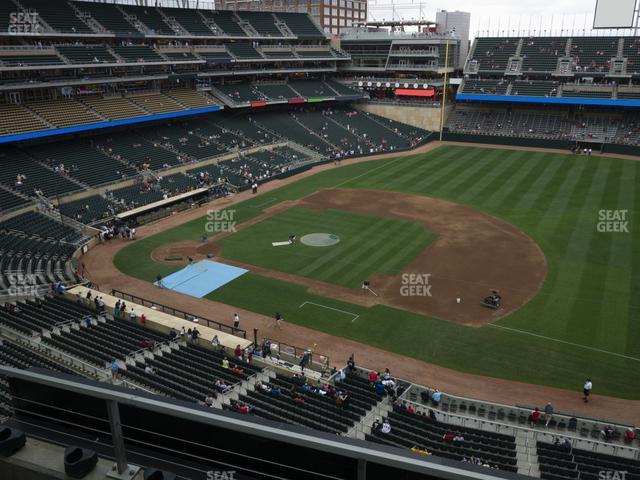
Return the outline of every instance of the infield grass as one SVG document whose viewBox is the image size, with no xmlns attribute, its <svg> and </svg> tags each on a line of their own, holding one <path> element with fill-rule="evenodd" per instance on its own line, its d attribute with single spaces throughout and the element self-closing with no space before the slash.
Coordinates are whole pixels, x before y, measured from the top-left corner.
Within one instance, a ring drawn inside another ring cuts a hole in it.
<svg viewBox="0 0 640 480">
<path fill-rule="evenodd" d="M 431 242 L 436 236 L 417 223 L 330 209 L 320 211 L 301 208 L 291 208 L 220 240 L 222 257 L 258 266 L 298 275 L 346 287 L 357 287 L 365 279 L 374 274 L 396 274 Z M 309 233 L 327 233 L 337 235 L 340 240 L 337 244 L 325 247 L 314 247 L 303 244 L 299 239 Z M 297 234 L 298 241 L 291 245 L 273 247 L 272 241 L 286 241 L 290 232 Z"/>
<path fill-rule="evenodd" d="M 208 297 L 267 315 L 279 310 L 288 321 L 462 371 L 577 390 L 588 375 L 593 379 L 596 393 L 640 399 L 640 191 L 640 162 L 602 157 L 582 157 L 548 152 L 448 146 L 424 154 L 353 164 L 322 172 L 268 193 L 268 197 L 280 201 L 298 199 L 323 188 L 357 188 L 396 191 L 440 198 L 477 208 L 514 224 L 537 242 L 547 258 L 548 272 L 543 288 L 532 301 L 496 324 L 473 329 L 380 306 L 366 308 L 311 295 L 303 287 L 250 273 L 214 292 Z M 204 229 L 204 218 L 131 244 L 117 255 L 115 263 L 123 272 L 152 282 L 157 273 L 176 268 L 155 264 L 149 255 L 156 246 L 184 239 L 199 239 Z M 629 233 L 602 233 L 597 230 L 600 210 L 627 210 Z M 260 214 L 261 195 L 235 206 L 239 223 Z M 316 308 L 298 308 L 306 300 L 360 315 L 356 321 L 335 312 L 323 314 Z M 331 359 L 338 365 L 347 359 Z"/>
</svg>

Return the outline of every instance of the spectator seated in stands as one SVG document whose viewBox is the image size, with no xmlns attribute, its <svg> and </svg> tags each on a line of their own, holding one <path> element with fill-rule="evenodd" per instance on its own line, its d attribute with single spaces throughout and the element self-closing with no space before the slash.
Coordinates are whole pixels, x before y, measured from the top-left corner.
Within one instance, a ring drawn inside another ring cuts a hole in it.
<svg viewBox="0 0 640 480">
<path fill-rule="evenodd" d="M 415 453 L 417 453 L 423 455 L 432 455 L 431 452 L 428 451 L 426 447 L 414 445 L 410 450 Z"/>
<path fill-rule="evenodd" d="M 563 447 L 567 452 L 571 452 L 572 446 L 571 441 L 567 438 L 562 439 L 561 437 L 555 437 L 553 443 L 553 445 Z"/>
<path fill-rule="evenodd" d="M 376 393 L 379 397 L 383 397 L 384 396 L 386 392 L 385 385 L 381 382 L 377 382 L 376 384 L 375 382 L 374 388 Z"/>
<path fill-rule="evenodd" d="M 391 426 L 388 420 L 386 419 L 382 422 L 381 423 L 379 418 L 376 418 L 372 426 L 372 431 L 376 431 L 387 434 L 391 432 Z"/>
<path fill-rule="evenodd" d="M 602 436 L 605 441 L 610 441 L 614 439 L 615 431 L 613 427 L 611 426 L 606 426 L 601 432 Z"/>
<path fill-rule="evenodd" d="M 457 433 L 447 433 L 442 436 L 442 440 L 453 443 L 460 443 L 464 441 L 464 437 L 461 435 Z"/>
<path fill-rule="evenodd" d="M 230 409 L 238 413 L 245 414 L 251 413 L 251 408 L 242 402 L 239 401 L 235 399 L 231 399 L 230 402 Z"/>
<path fill-rule="evenodd" d="M 635 432 L 635 427 L 628 427 L 625 432 L 625 442 L 630 443 L 634 440 L 636 435 Z"/>
<path fill-rule="evenodd" d="M 439 405 L 441 398 L 441 393 L 437 388 L 432 395 L 431 398 L 432 404 L 437 407 Z"/>
<path fill-rule="evenodd" d="M 211 407 L 213 407 L 214 401 L 215 400 L 214 396 L 210 393 L 209 392 L 206 396 L 204 401 L 206 406 Z"/>
<path fill-rule="evenodd" d="M 228 385 L 223 381 L 225 380 L 217 379 L 214 385 L 217 390 L 221 393 L 223 393 L 228 387 Z"/>
<path fill-rule="evenodd" d="M 541 413 L 537 407 L 530 413 L 528 420 L 529 420 L 529 424 L 531 428 L 535 427 L 537 425 L 541 418 Z"/>
<path fill-rule="evenodd" d="M 235 364 L 234 363 L 230 370 L 233 374 L 238 375 L 242 375 L 244 370 L 237 365 Z"/>
</svg>

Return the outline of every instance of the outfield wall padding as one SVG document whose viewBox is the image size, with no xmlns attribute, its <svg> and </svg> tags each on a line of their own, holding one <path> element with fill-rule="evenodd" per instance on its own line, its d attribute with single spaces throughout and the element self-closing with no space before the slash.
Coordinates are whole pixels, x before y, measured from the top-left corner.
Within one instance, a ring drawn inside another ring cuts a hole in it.
<svg viewBox="0 0 640 480">
<path fill-rule="evenodd" d="M 576 144 L 570 141 L 546 139 L 526 138 L 499 136 L 445 132 L 444 131 L 443 140 L 450 141 L 490 144 L 508 145 L 543 148 L 552 148 L 569 150 Z"/>
<path fill-rule="evenodd" d="M 603 148 L 603 153 L 612 153 L 628 155 L 636 156 L 640 156 L 640 147 L 636 146 L 617 144 L 605 144 Z"/>
</svg>

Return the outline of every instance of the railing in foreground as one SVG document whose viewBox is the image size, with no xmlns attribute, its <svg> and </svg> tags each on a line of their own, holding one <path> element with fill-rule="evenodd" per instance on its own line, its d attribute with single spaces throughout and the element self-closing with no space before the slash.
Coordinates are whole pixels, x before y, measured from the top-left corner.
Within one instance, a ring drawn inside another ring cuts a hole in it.
<svg viewBox="0 0 640 480">
<path fill-rule="evenodd" d="M 304 367 L 319 372 L 322 376 L 330 370 L 330 360 L 329 356 L 316 351 L 315 350 L 315 344 L 310 347 L 304 348 L 291 345 L 281 342 L 276 339 L 270 339 L 271 343 L 271 352 L 282 360 L 298 365 L 306 351 L 310 352 L 309 363 Z"/>
<path fill-rule="evenodd" d="M 550 426 L 542 430 L 524 426 L 533 407 L 525 407 L 514 405 L 508 405 L 456 396 L 441 392 L 441 401 L 436 405 L 430 401 L 426 402 L 421 400 L 422 392 L 428 392 L 430 398 L 435 389 L 397 378 L 397 381 L 411 385 L 399 397 L 401 401 L 412 404 L 415 410 L 427 413 L 430 409 L 437 413 L 439 419 L 449 424 L 515 435 L 518 430 L 533 432 L 534 438 L 543 440 L 545 434 L 550 439 L 558 436 L 569 438 L 574 447 L 584 449 L 588 446 L 592 451 L 617 455 L 640 460 L 640 449 L 635 446 L 601 441 L 583 436 L 580 429 L 587 426 L 590 434 L 595 426 L 612 425 L 622 431 L 630 425 L 608 420 L 588 418 L 568 413 L 554 411 L 553 418 L 556 426 Z M 366 379 L 371 370 L 363 367 L 355 367 L 356 375 Z M 463 412 L 457 409 L 463 403 L 467 409 Z M 456 405 L 457 410 L 452 410 L 452 405 Z M 572 423 L 575 427 L 571 428 Z"/>
<path fill-rule="evenodd" d="M 208 327 L 237 336 L 241 336 L 246 339 L 247 335 L 245 330 L 237 328 L 187 312 L 141 297 L 124 292 L 113 288 L 110 295 L 147 307 L 153 307 L 162 312 L 191 321 L 197 317 L 198 323 L 203 324 Z"/>
</svg>

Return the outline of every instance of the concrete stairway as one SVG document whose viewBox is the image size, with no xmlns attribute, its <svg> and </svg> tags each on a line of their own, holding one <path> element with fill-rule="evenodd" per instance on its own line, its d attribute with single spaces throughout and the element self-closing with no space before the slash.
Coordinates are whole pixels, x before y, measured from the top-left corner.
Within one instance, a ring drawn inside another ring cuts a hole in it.
<svg viewBox="0 0 640 480">
<path fill-rule="evenodd" d="M 525 430 L 523 429 L 516 429 L 516 436 L 517 466 L 519 474 L 535 477 L 540 477 L 539 465 L 536 447 L 536 442 L 534 438 L 534 431 Z"/>
</svg>

